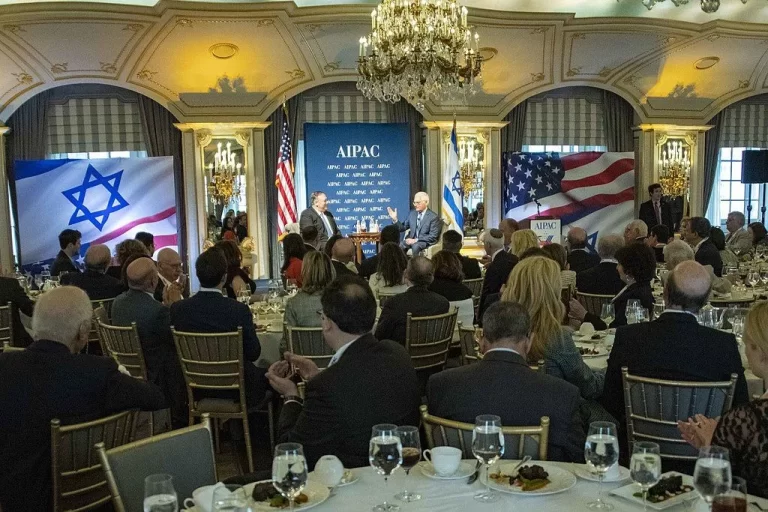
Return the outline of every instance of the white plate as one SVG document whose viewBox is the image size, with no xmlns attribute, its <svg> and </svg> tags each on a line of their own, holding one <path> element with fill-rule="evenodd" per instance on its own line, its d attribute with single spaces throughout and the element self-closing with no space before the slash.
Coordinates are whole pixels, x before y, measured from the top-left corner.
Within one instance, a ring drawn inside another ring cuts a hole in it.
<svg viewBox="0 0 768 512">
<path fill-rule="evenodd" d="M 609 355 L 609 350 L 604 347 L 600 346 L 594 346 L 585 344 L 581 344 L 586 346 L 577 346 L 577 348 L 586 348 L 591 350 L 595 350 L 598 352 L 595 354 L 580 354 L 582 358 L 589 358 L 604 357 Z"/>
<path fill-rule="evenodd" d="M 345 474 L 349 472 L 349 479 L 342 478 L 341 482 L 336 486 L 336 488 L 340 487 L 344 487 L 356 483 L 359 479 L 359 477 L 354 471 L 345 469 Z M 309 478 L 312 479 L 314 472 L 309 473 Z"/>
<path fill-rule="evenodd" d="M 431 463 L 427 461 L 421 461 L 417 466 L 426 477 L 439 480 L 455 480 L 469 477 L 475 471 L 476 462 L 472 461 L 462 461 L 459 466 L 458 470 L 454 474 L 447 476 L 441 476 L 436 473 Z"/>
<path fill-rule="evenodd" d="M 690 500 L 698 498 L 697 492 L 693 490 L 658 503 L 647 502 L 647 506 L 654 510 L 664 510 Z M 610 494 L 624 498 L 637 504 L 642 506 L 643 501 L 641 496 L 640 498 L 633 495 L 639 492 L 639 486 L 633 483 L 610 491 Z M 675 472 L 667 472 L 662 475 L 662 477 L 681 475 L 683 484 L 693 487 L 693 479 L 691 476 L 682 474 Z"/>
<path fill-rule="evenodd" d="M 599 482 L 598 476 L 590 471 L 586 465 L 578 465 L 574 467 L 574 473 L 579 477 L 586 480 L 595 482 Z M 608 477 L 604 478 L 603 482 L 607 483 L 624 481 L 630 478 L 630 470 L 626 468 L 619 466 L 619 473 L 618 477 L 614 476 L 613 478 Z"/>
<path fill-rule="evenodd" d="M 329 498 L 330 492 L 328 488 L 321 484 L 312 480 L 308 480 L 305 488 L 302 492 L 308 496 L 308 502 L 303 504 L 294 506 L 294 510 L 306 510 L 314 507 L 322 503 Z M 274 512 L 278 510 L 283 510 L 270 506 L 268 502 L 257 502 L 253 501 L 252 510 L 255 512 Z M 271 480 L 263 480 L 265 481 L 256 482 L 245 485 L 244 488 L 248 496 L 251 496 L 255 485 L 264 482 L 271 482 Z"/>
<path fill-rule="evenodd" d="M 594 344 L 603 341 L 609 335 L 604 331 L 598 331 L 592 334 L 588 335 L 583 335 L 576 331 L 573 335 L 574 341 L 584 343 L 589 343 Z M 595 339 L 591 337 L 595 335 L 599 335 L 599 338 Z"/>
<path fill-rule="evenodd" d="M 489 487 L 492 489 L 507 493 L 528 496 L 538 496 L 554 494 L 566 491 L 571 488 L 576 484 L 577 480 L 574 474 L 568 470 L 539 461 L 531 462 L 525 465 L 537 465 L 542 467 L 549 475 L 550 483 L 544 487 L 533 491 L 522 491 L 520 487 L 503 484 L 490 480 Z M 491 469 L 491 473 L 496 473 L 500 469 L 503 474 L 506 468 L 507 475 L 516 466 L 518 461 L 504 461 L 500 467 Z M 485 485 L 485 472 L 481 472 L 481 482 Z"/>
</svg>

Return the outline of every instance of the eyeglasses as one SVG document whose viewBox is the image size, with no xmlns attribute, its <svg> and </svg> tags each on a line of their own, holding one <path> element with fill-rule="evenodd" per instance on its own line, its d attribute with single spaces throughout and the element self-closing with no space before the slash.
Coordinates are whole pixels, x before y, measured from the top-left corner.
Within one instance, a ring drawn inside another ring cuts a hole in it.
<svg viewBox="0 0 768 512">
<path fill-rule="evenodd" d="M 425 201 L 415 201 L 414 200 L 413 205 L 417 205 L 425 203 Z"/>
</svg>

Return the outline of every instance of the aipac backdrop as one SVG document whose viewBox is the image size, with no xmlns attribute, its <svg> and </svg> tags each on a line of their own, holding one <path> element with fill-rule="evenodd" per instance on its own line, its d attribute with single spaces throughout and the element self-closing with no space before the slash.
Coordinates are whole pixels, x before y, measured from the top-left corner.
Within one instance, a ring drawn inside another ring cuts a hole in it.
<svg viewBox="0 0 768 512">
<path fill-rule="evenodd" d="M 15 161 L 15 179 L 18 209 L 20 256 L 24 267 L 28 269 L 34 264 L 45 265 L 50 263 L 59 251 L 58 234 L 65 229 L 75 229 L 82 233 L 82 256 L 90 244 L 107 244 L 112 250 L 122 240 L 134 237 L 137 232 L 146 231 L 154 234 L 156 249 L 177 246 L 177 227 L 173 157 L 116 159 Z"/>
<path fill-rule="evenodd" d="M 634 218 L 634 189 L 635 185 L 634 156 L 633 152 L 586 152 L 563 155 L 555 152 L 539 153 L 514 152 L 503 154 L 504 206 L 505 216 L 519 221 L 537 216 L 537 201 L 542 215 L 560 218 L 564 236 L 571 227 L 579 226 L 587 231 L 589 244 L 595 246 L 597 238 L 602 234 L 615 233 L 622 234 L 625 226 Z"/>
</svg>

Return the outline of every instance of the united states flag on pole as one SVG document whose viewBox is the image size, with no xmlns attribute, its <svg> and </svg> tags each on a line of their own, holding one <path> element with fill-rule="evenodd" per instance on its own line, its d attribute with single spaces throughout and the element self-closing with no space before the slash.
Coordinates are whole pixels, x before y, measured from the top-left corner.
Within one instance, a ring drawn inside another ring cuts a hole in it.
<svg viewBox="0 0 768 512">
<path fill-rule="evenodd" d="M 278 157 L 276 179 L 275 184 L 278 190 L 278 237 L 281 238 L 286 234 L 286 225 L 297 222 L 295 189 L 292 159 L 292 153 L 287 114 L 287 110 L 283 107 L 285 112 L 281 144 Z"/>
<path fill-rule="evenodd" d="M 449 223 L 447 229 L 454 230 L 463 233 L 462 194 L 461 183 L 459 171 L 457 138 L 456 133 L 456 123 L 454 119 L 453 128 L 451 134 L 451 144 L 445 173 L 443 177 L 444 186 L 443 189 L 443 216 L 447 223 Z"/>
<path fill-rule="evenodd" d="M 593 246 L 599 232 L 610 233 L 622 233 L 625 225 L 634 218 L 634 189 L 635 185 L 634 156 L 633 152 L 586 152 L 563 155 L 555 152 L 541 153 L 503 153 L 504 202 L 506 217 L 518 220 L 528 219 L 537 215 L 536 201 L 540 202 L 540 214 L 560 218 L 564 233 L 571 227 L 578 226 L 584 228 L 590 236 L 590 242 Z"/>
</svg>

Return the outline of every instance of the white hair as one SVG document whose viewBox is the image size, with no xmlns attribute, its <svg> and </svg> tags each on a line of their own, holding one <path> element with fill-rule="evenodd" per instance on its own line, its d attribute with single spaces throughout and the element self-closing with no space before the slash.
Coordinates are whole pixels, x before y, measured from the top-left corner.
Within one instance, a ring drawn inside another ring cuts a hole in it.
<svg viewBox="0 0 768 512">
<path fill-rule="evenodd" d="M 690 245 L 681 240 L 674 240 L 668 244 L 667 243 L 663 249 L 663 254 L 667 269 L 672 270 L 679 264 L 682 262 L 690 260 L 694 260 L 694 252 Z"/>
<path fill-rule="evenodd" d="M 424 200 L 428 205 L 430 200 L 428 194 L 425 192 L 417 192 L 414 196 L 414 201 L 423 200 Z"/>
<path fill-rule="evenodd" d="M 486 252 L 490 255 L 503 248 L 504 246 L 504 239 L 503 234 L 500 230 L 490 229 L 481 233 L 480 237 L 480 241 L 484 244 Z M 500 234 L 499 237 L 494 236 L 494 234 Z"/>
<path fill-rule="evenodd" d="M 624 246 L 624 240 L 622 236 L 617 234 L 610 234 L 600 237 L 598 240 L 597 252 L 601 259 L 614 258 L 617 251 Z"/>
<path fill-rule="evenodd" d="M 629 229 L 636 232 L 638 237 L 648 237 L 648 227 L 646 223 L 642 220 L 636 219 L 629 223 L 627 227 Z"/>
<path fill-rule="evenodd" d="M 83 324 L 90 323 L 93 315 L 93 309 L 87 294 L 79 288 L 72 286 L 63 286 L 46 292 L 39 297 L 35 306 L 32 321 L 32 327 L 35 339 L 43 339 L 60 342 L 70 347 L 76 342 Z"/>
</svg>

